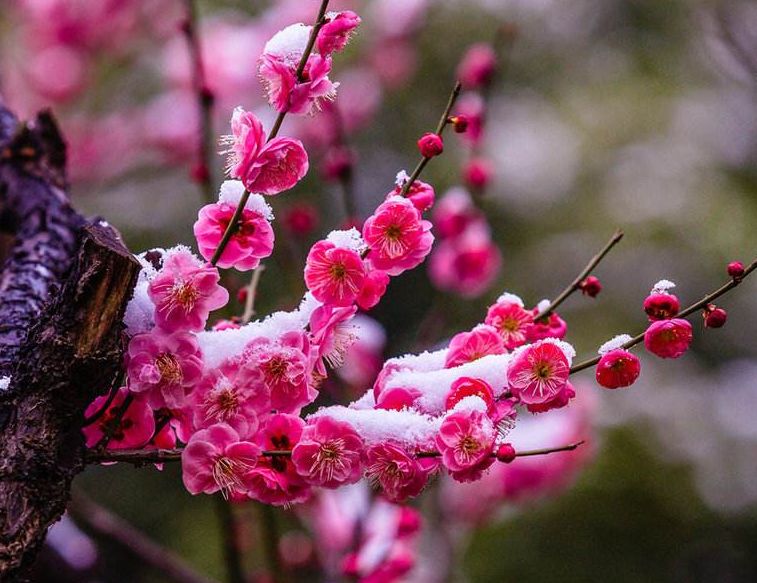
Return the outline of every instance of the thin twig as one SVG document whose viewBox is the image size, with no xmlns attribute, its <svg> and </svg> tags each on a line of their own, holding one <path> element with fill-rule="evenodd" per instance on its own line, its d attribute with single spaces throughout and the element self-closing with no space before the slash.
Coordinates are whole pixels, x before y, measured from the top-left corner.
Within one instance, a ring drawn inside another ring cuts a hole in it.
<svg viewBox="0 0 757 583">
<path fill-rule="evenodd" d="M 703 308 L 708 304 L 737 286 L 751 273 L 757 268 L 757 260 L 755 260 L 746 268 L 742 277 L 737 279 L 732 279 L 714 291 L 707 295 L 701 300 L 689 306 L 677 314 L 676 318 L 684 318 L 693 313 Z M 572 374 L 594 366 L 599 363 L 600 356 L 584 361 L 574 366 L 570 369 L 570 373 Z M 622 348 L 628 349 L 640 343 L 644 340 L 645 333 L 642 332 L 621 346 Z"/>
<path fill-rule="evenodd" d="M 613 247 L 624 237 L 624 232 L 618 228 L 602 249 L 595 255 L 578 275 L 550 304 L 547 308 L 540 312 L 534 319 L 538 320 L 549 315 L 572 294 L 576 291 L 580 289 L 581 282 L 590 274 Z"/>
<path fill-rule="evenodd" d="M 245 189 L 234 213 L 224 233 L 220 242 L 211 259 L 210 263 L 215 266 L 220 259 L 227 245 L 239 227 L 240 219 L 251 192 Z M 322 0 L 317 19 L 311 31 L 306 48 L 302 55 L 296 70 L 296 75 L 298 82 L 303 82 L 303 74 L 309 57 L 314 47 L 318 33 L 325 23 L 325 15 L 330 0 Z M 277 136 L 287 112 L 286 110 L 279 113 L 268 135 L 267 142 Z"/>
<path fill-rule="evenodd" d="M 445 128 L 449 122 L 449 117 L 452 109 L 461 91 L 461 83 L 457 81 L 449 97 L 446 107 L 437 125 L 435 133 L 441 137 Z M 425 167 L 432 158 L 422 157 L 410 176 L 404 184 L 400 192 L 400 196 L 406 196 L 409 190 L 420 175 Z"/>
<path fill-rule="evenodd" d="M 198 161 L 201 167 L 202 175 L 198 177 L 203 196 L 207 203 L 214 202 L 212 163 L 214 146 L 212 120 L 212 111 L 215 99 L 213 94 L 208 88 L 200 41 L 197 30 L 197 11 L 194 0 L 184 0 L 186 17 L 182 30 L 187 40 L 192 72 L 192 83 L 197 99 L 200 136 L 198 151 Z"/>
<path fill-rule="evenodd" d="M 75 492 L 68 508 L 79 523 L 96 534 L 118 543 L 140 560 L 163 574 L 166 578 L 178 583 L 214 583 L 212 580 L 198 573 L 173 552 L 159 545 L 144 534 L 125 521 L 80 492 Z"/>
<path fill-rule="evenodd" d="M 252 277 L 247 289 L 247 296 L 245 302 L 245 308 L 241 320 L 243 324 L 247 324 L 256 313 L 254 308 L 257 290 L 262 273 L 265 269 L 265 265 L 261 264 L 253 270 Z"/>
</svg>

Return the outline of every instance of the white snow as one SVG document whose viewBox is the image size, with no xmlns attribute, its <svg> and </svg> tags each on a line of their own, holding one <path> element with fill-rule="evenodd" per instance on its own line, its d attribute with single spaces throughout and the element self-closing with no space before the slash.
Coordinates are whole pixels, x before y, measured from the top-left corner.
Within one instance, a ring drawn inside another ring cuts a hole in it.
<svg viewBox="0 0 757 583">
<path fill-rule="evenodd" d="M 362 253 L 368 246 L 357 229 L 354 227 L 348 230 L 335 230 L 330 232 L 325 239 L 340 248 L 350 249 L 358 253 Z"/>
<path fill-rule="evenodd" d="M 227 180 L 222 183 L 219 194 L 219 202 L 226 203 L 237 206 L 245 190 L 241 181 L 235 180 Z M 271 207 L 262 195 L 253 193 L 249 197 L 245 205 L 246 209 L 261 214 L 266 220 L 271 221 L 275 218 Z"/>
<path fill-rule="evenodd" d="M 497 303 L 514 303 L 521 307 L 524 307 L 524 303 L 522 299 L 517 295 L 507 292 L 502 293 L 497 299 Z"/>
<path fill-rule="evenodd" d="M 4 391 L 8 389 L 9 386 L 11 381 L 11 377 L 9 376 L 2 376 L 4 377 L 0 377 L 0 391 Z"/>
<path fill-rule="evenodd" d="M 620 334 L 607 341 L 600 346 L 598 350 L 598 354 L 603 355 L 611 351 L 622 347 L 624 344 L 632 339 L 631 335 L 625 334 Z"/>
<path fill-rule="evenodd" d="M 298 23 L 289 26 L 278 32 L 265 44 L 263 52 L 280 58 L 292 65 L 296 65 L 301 57 L 307 45 L 308 40 L 312 27 L 302 23 Z"/>
<path fill-rule="evenodd" d="M 675 283 L 671 281 L 666 279 L 662 279 L 655 284 L 652 289 L 651 293 L 670 293 L 667 291 L 676 287 Z"/>
</svg>

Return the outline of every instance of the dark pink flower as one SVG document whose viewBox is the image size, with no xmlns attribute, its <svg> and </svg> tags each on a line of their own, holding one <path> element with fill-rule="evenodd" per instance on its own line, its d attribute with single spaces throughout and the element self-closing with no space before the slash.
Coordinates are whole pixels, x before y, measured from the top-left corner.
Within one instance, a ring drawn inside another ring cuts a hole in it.
<svg viewBox="0 0 757 583">
<path fill-rule="evenodd" d="M 471 332 L 463 332 L 454 336 L 450 342 L 445 362 L 445 367 L 450 368 L 474 361 L 487 355 L 500 354 L 507 352 L 502 338 L 494 327 L 485 324 L 475 327 Z"/>
<path fill-rule="evenodd" d="M 456 237 L 462 234 L 471 225 L 482 221 L 481 215 L 474 205 L 467 191 L 461 188 L 451 190 L 441 198 L 433 213 L 433 222 L 436 231 L 442 239 Z"/>
<path fill-rule="evenodd" d="M 651 323 L 644 335 L 644 344 L 648 351 L 662 358 L 677 358 L 687 351 L 691 342 L 693 337 L 691 324 L 687 320 L 675 318 L 668 320 L 659 320 Z"/>
<path fill-rule="evenodd" d="M 422 213 L 430 209 L 433 205 L 435 201 L 435 189 L 429 184 L 419 180 L 415 180 L 406 193 L 405 197 L 412 202 L 415 207 Z M 404 171 L 398 173 L 395 189 L 386 196 L 388 198 L 393 195 L 399 195 L 409 177 Z"/>
<path fill-rule="evenodd" d="M 292 451 L 292 461 L 298 473 L 310 484 L 328 488 L 335 488 L 341 485 L 356 482 L 360 479 L 362 471 L 361 461 L 363 441 L 350 424 L 332 419 L 326 415 L 305 426 L 299 441 Z"/>
<path fill-rule="evenodd" d="M 182 453 L 182 475 L 185 486 L 190 493 L 195 494 L 203 493 L 210 494 L 221 491 L 224 497 L 244 495 L 250 488 L 250 471 L 256 467 L 261 450 L 259 446 L 253 443 L 241 440 L 236 431 L 226 424 L 220 423 L 194 433 Z"/>
<path fill-rule="evenodd" d="M 319 32 L 316 42 L 319 53 L 324 56 L 343 50 L 356 28 L 360 25 L 361 21 L 360 17 L 354 12 L 350 10 L 340 12 L 331 14 L 327 16 L 328 20 Z"/>
<path fill-rule="evenodd" d="M 169 333 L 184 330 L 199 331 L 203 329 L 211 311 L 223 307 L 228 301 L 228 291 L 219 284 L 220 276 L 216 267 L 204 266 L 187 250 L 178 250 L 167 255 L 161 269 L 148 286 L 148 295 L 155 305 L 155 324 Z"/>
<path fill-rule="evenodd" d="M 397 275 L 420 264 L 430 251 L 434 238 L 431 232 L 431 222 L 422 219 L 421 214 L 409 200 L 396 196 L 388 197 L 365 222 L 363 226 L 363 237 L 370 248 L 367 258 L 374 268 L 385 271 L 390 275 Z"/>
<path fill-rule="evenodd" d="M 184 407 L 186 397 L 201 378 L 203 365 L 199 346 L 194 335 L 182 332 L 167 334 L 157 329 L 152 332 L 136 335 L 129 342 L 126 368 L 129 379 L 129 389 L 136 393 L 147 393 L 149 405 L 156 409 L 164 407 L 171 409 Z"/>
<path fill-rule="evenodd" d="M 356 338 L 352 327 L 349 323 L 357 311 L 355 306 L 340 308 L 335 308 L 329 305 L 321 305 L 313 311 L 309 320 L 312 343 L 316 349 L 316 370 L 323 377 L 327 376 L 326 365 L 334 369 L 338 368 L 342 363 L 346 353 Z"/>
<path fill-rule="evenodd" d="M 376 401 L 375 409 L 396 410 L 400 410 L 411 407 L 414 402 L 422 393 L 417 389 L 410 387 L 392 387 L 381 391 Z"/>
<path fill-rule="evenodd" d="M 508 367 L 507 375 L 509 387 L 515 397 L 527 404 L 542 404 L 552 400 L 562 391 L 567 382 L 570 369 L 570 363 L 564 351 L 556 344 L 548 340 L 543 340 L 525 347 L 515 355 Z"/>
<path fill-rule="evenodd" d="M 491 455 L 496 433 L 493 423 L 485 413 L 477 410 L 462 410 L 449 414 L 442 423 L 436 439 L 436 446 L 442 457 L 442 462 L 455 480 L 463 482 L 473 481 L 481 477 L 482 473 L 493 463 L 494 459 Z"/>
<path fill-rule="evenodd" d="M 375 488 L 379 488 L 390 501 L 398 503 L 404 502 L 409 498 L 416 496 L 422 491 L 428 480 L 430 472 L 421 460 L 416 459 L 414 455 L 397 445 L 389 443 L 381 443 L 370 446 L 366 451 L 365 473 L 367 478 Z"/>
<path fill-rule="evenodd" d="M 357 298 L 356 302 L 361 309 L 367 311 L 376 306 L 385 293 L 389 283 L 390 277 L 386 272 L 380 270 L 372 269 L 367 272 L 363 285 Z"/>
<path fill-rule="evenodd" d="M 557 313 L 553 312 L 547 317 L 536 321 L 531 325 L 526 328 L 526 338 L 527 342 L 532 343 L 547 338 L 554 338 L 563 339 L 567 332 L 567 324 Z M 539 308 L 535 308 L 533 312 L 534 318 L 539 312 Z"/>
<path fill-rule="evenodd" d="M 680 309 L 680 302 L 676 295 L 665 292 L 652 292 L 645 300 L 643 305 L 650 322 L 660 320 L 670 319 L 676 316 Z"/>
<path fill-rule="evenodd" d="M 82 429 L 87 447 L 93 447 L 98 444 L 105 435 L 110 435 L 107 446 L 110 449 L 125 449 L 143 446 L 149 441 L 155 431 L 155 424 L 153 411 L 148 405 L 144 396 L 135 395 L 127 408 L 122 412 L 124 401 L 129 393 L 126 387 L 121 386 L 105 412 L 101 414 L 95 422 Z M 85 410 L 85 417 L 89 417 L 100 411 L 110 397 L 106 394 L 96 398 Z"/>
<path fill-rule="evenodd" d="M 494 406 L 495 401 L 493 392 L 491 386 L 483 379 L 463 376 L 453 382 L 445 401 L 445 408 L 449 410 L 453 409 L 459 402 L 468 397 L 475 396 L 481 399 L 486 405 L 488 410 Z"/>
<path fill-rule="evenodd" d="M 366 275 L 366 271 L 360 256 L 355 250 L 337 246 L 330 241 L 322 240 L 313 245 L 307 257 L 304 275 L 306 285 L 316 299 L 326 304 L 343 307 L 350 306 L 355 302 L 363 288 Z"/>
<path fill-rule="evenodd" d="M 638 358 L 627 350 L 620 348 L 611 350 L 602 355 L 596 369 L 596 380 L 601 386 L 609 389 L 613 389 L 630 386 L 636 381 L 640 373 L 640 362 Z"/>
<path fill-rule="evenodd" d="M 426 158 L 431 158 L 439 155 L 443 153 L 444 147 L 442 137 L 437 134 L 429 132 L 425 134 L 418 140 L 417 145 L 421 155 Z"/>
<path fill-rule="evenodd" d="M 534 403 L 526 404 L 527 410 L 532 413 L 542 413 L 550 410 L 562 408 L 568 405 L 571 399 L 573 399 L 576 395 L 575 390 L 569 380 L 562 389 L 550 400 L 542 403 Z"/>
</svg>

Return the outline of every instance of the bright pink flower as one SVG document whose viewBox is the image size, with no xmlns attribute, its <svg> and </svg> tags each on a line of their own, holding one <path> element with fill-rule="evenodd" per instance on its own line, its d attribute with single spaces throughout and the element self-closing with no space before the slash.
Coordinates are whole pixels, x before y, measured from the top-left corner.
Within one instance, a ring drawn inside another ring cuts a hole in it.
<svg viewBox="0 0 757 583">
<path fill-rule="evenodd" d="M 687 351 L 691 342 L 693 337 L 691 324 L 687 320 L 675 318 L 668 320 L 660 320 L 651 323 L 644 335 L 644 343 L 648 351 L 662 358 L 677 358 Z"/>
<path fill-rule="evenodd" d="M 442 137 L 436 133 L 428 132 L 423 135 L 418 141 L 417 144 L 419 151 L 424 158 L 431 158 L 437 156 L 443 153 L 444 147 Z"/>
<path fill-rule="evenodd" d="M 477 410 L 465 410 L 452 413 L 446 417 L 442 423 L 436 439 L 437 450 L 442 454 L 442 462 L 455 480 L 463 482 L 473 481 L 481 477 L 482 473 L 493 463 L 494 459 L 491 455 L 496 433 L 493 423 L 485 413 Z"/>
<path fill-rule="evenodd" d="M 167 332 L 183 330 L 199 331 L 203 329 L 211 311 L 223 307 L 228 301 L 228 291 L 219 284 L 220 276 L 216 267 L 204 266 L 187 250 L 170 253 L 164 260 L 163 267 L 149 284 L 148 295 L 155 305 L 155 324 Z"/>
<path fill-rule="evenodd" d="M 275 111 L 280 112 L 286 111 L 289 105 L 290 96 L 297 82 L 296 73 L 296 69 L 282 59 L 274 55 L 265 53 L 261 55 L 259 63 L 259 73 L 265 88 L 269 102 Z"/>
<path fill-rule="evenodd" d="M 433 205 L 435 201 L 435 189 L 429 184 L 419 180 L 415 180 L 408 190 L 405 197 L 412 202 L 415 207 L 422 213 L 430 209 Z M 403 171 L 398 174 L 395 189 L 388 194 L 386 198 L 400 194 L 405 183 L 410 177 Z"/>
<path fill-rule="evenodd" d="M 311 357 L 311 346 L 305 331 L 291 331 L 284 334 L 274 341 L 263 337 L 254 339 L 245 348 L 243 358 L 245 362 L 245 367 L 257 374 L 259 383 L 263 385 L 270 396 L 270 408 L 285 413 L 298 413 L 300 408 L 314 400 L 318 393 L 311 385 L 312 368 Z"/>
<path fill-rule="evenodd" d="M 459 236 L 471 225 L 482 220 L 480 213 L 473 204 L 467 191 L 461 188 L 457 188 L 449 191 L 438 203 L 433 213 L 433 221 L 436 231 L 441 238 L 450 238 Z"/>
<path fill-rule="evenodd" d="M 258 430 L 258 415 L 266 413 L 270 402 L 270 394 L 260 380 L 258 373 L 235 359 L 226 361 L 218 367 L 212 370 L 201 380 L 191 397 L 194 427 L 199 429 L 218 423 L 225 423 L 234 428 L 241 437 L 248 437 Z"/>
<path fill-rule="evenodd" d="M 434 238 L 431 232 L 431 222 L 422 219 L 421 214 L 409 200 L 396 196 L 388 197 L 365 222 L 363 226 L 363 237 L 370 248 L 367 258 L 375 268 L 385 271 L 390 275 L 397 275 L 420 264 L 430 251 Z"/>
<path fill-rule="evenodd" d="M 464 88 L 469 89 L 473 89 L 480 88 L 490 83 L 496 70 L 497 62 L 497 56 L 492 46 L 485 43 L 480 43 L 472 45 L 465 54 L 458 67 L 457 75 Z"/>
<path fill-rule="evenodd" d="M 410 387 L 392 387 L 381 391 L 376 401 L 375 409 L 396 410 L 400 410 L 411 407 L 414 401 L 423 394 L 417 389 Z"/>
<path fill-rule="evenodd" d="M 547 338 L 554 338 L 563 339 L 567 332 L 567 324 L 557 313 L 553 312 L 547 318 L 536 321 L 530 326 L 526 327 L 526 338 L 527 342 L 532 343 Z M 535 317 L 540 311 L 536 307 L 533 311 Z"/>
<path fill-rule="evenodd" d="M 344 49 L 355 30 L 361 23 L 360 17 L 353 11 L 347 10 L 333 14 L 327 16 L 327 22 L 321 29 L 316 40 L 318 51 L 321 55 L 326 56 Z"/>
<path fill-rule="evenodd" d="M 287 506 L 307 500 L 311 493 L 310 487 L 298 474 L 290 457 L 280 456 L 263 457 L 255 469 L 251 471 L 248 477 L 250 486 L 248 496 L 261 502 L 278 506 Z M 261 432 L 257 436 L 256 441 L 264 450 L 283 451 L 291 451 L 299 441 L 305 424 L 303 420 L 296 416 L 285 414 L 276 414 L 269 417 Z"/>
<path fill-rule="evenodd" d="M 668 319 L 675 317 L 678 313 L 680 309 L 680 302 L 676 295 L 668 293 L 652 292 L 645 300 L 643 305 L 644 310 L 648 317 L 650 322 Z"/>
<path fill-rule="evenodd" d="M 542 404 L 552 400 L 564 389 L 568 379 L 570 368 L 569 360 L 562 349 L 554 343 L 547 340 L 543 340 L 525 347 L 514 358 L 509 365 L 507 373 L 509 387 L 515 397 L 527 404 Z"/>
<path fill-rule="evenodd" d="M 316 299 L 326 304 L 343 307 L 352 305 L 358 297 L 363 287 L 366 275 L 366 270 L 360 255 L 354 250 L 335 246 L 331 241 L 323 240 L 313 245 L 307 257 L 304 275 L 306 285 Z"/>
<path fill-rule="evenodd" d="M 451 410 L 461 401 L 466 398 L 472 396 L 478 397 L 490 408 L 495 404 L 494 395 L 491 387 L 484 379 L 469 377 L 460 377 L 452 383 L 448 394 L 445 401 L 445 406 L 446 410 Z"/>
<path fill-rule="evenodd" d="M 630 386 L 636 381 L 640 373 L 640 362 L 638 358 L 627 350 L 621 348 L 608 351 L 602 355 L 596 369 L 596 380 L 601 386 L 609 389 L 613 389 Z"/>
<path fill-rule="evenodd" d="M 129 342 L 126 368 L 129 379 L 129 389 L 136 393 L 147 392 L 149 404 L 155 409 L 166 407 L 170 409 L 181 408 L 185 403 L 186 397 L 201 378 L 203 365 L 199 346 L 194 335 L 182 332 L 167 334 L 156 329 L 152 332 L 136 335 Z"/>
<path fill-rule="evenodd" d="M 105 435 L 110 435 L 107 446 L 110 449 L 125 449 L 143 446 L 149 441 L 155 431 L 155 424 L 153 412 L 142 395 L 136 395 L 123 413 L 121 413 L 124 402 L 129 392 L 126 387 L 121 387 L 104 413 L 93 423 L 82 429 L 87 447 L 93 447 L 98 444 Z M 101 410 L 109 399 L 108 394 L 97 397 L 85 410 L 85 418 L 93 415 Z"/>
<path fill-rule="evenodd" d="M 273 195 L 292 188 L 308 171 L 308 157 L 300 141 L 292 138 L 276 137 L 266 142 L 265 133 L 261 123 L 253 114 L 238 107 L 234 111 L 231 122 L 232 134 L 224 138 L 223 142 L 229 145 L 227 150 L 229 175 L 242 181 L 247 191 L 268 195 Z"/>
<path fill-rule="evenodd" d="M 569 404 L 570 400 L 576 396 L 575 390 L 569 380 L 562 389 L 551 400 L 541 403 L 536 403 L 526 404 L 527 410 L 532 413 L 542 413 L 550 410 L 563 408 Z"/>
<path fill-rule="evenodd" d="M 367 311 L 376 306 L 385 293 L 389 283 L 390 277 L 386 272 L 380 270 L 372 269 L 367 272 L 364 283 L 356 300 L 356 302 L 361 309 Z"/>
<path fill-rule="evenodd" d="M 533 324 L 533 314 L 529 311 L 525 310 L 522 306 L 515 302 L 507 300 L 500 300 L 489 308 L 485 319 L 485 323 L 496 328 L 504 340 L 506 349 L 511 350 L 525 343 L 528 328 Z"/>
<path fill-rule="evenodd" d="M 269 103 L 277 112 L 286 112 L 292 114 L 312 114 L 320 109 L 323 100 L 334 100 L 338 84 L 332 83 L 328 76 L 331 70 L 331 58 L 315 54 L 309 57 L 303 73 L 302 82 L 297 82 L 295 66 L 274 55 L 265 53 L 261 56 L 259 71 L 267 91 Z"/>
<path fill-rule="evenodd" d="M 250 472 L 258 463 L 261 448 L 256 444 L 242 440 L 234 429 L 222 422 L 197 432 L 192 436 L 182 453 L 182 475 L 185 486 L 190 493 L 195 495 L 201 493 L 211 494 L 220 490 L 225 497 L 244 495 L 251 487 Z"/>
<path fill-rule="evenodd" d="M 356 338 L 350 322 L 358 309 L 353 306 L 342 308 L 335 308 L 329 305 L 321 305 L 312 312 L 309 322 L 312 342 L 316 349 L 316 370 L 323 377 L 327 376 L 326 364 L 333 369 L 340 367 L 343 362 L 346 353 Z"/>
<path fill-rule="evenodd" d="M 430 472 L 424 464 L 413 455 L 397 445 L 389 443 L 381 443 L 370 446 L 366 451 L 365 473 L 367 478 L 375 488 L 379 488 L 390 501 L 400 503 L 419 494 L 426 485 Z"/>
<path fill-rule="evenodd" d="M 271 255 L 274 244 L 274 232 L 268 220 L 260 212 L 244 208 L 239 221 L 239 226 L 227 244 L 217 264 L 221 268 L 234 268 L 241 271 L 245 271 L 257 268 L 261 260 Z M 223 202 L 204 206 L 200 209 L 198 219 L 194 225 L 194 232 L 201 255 L 210 262 L 219 245 L 236 209 L 235 205 Z"/>
<path fill-rule="evenodd" d="M 361 461 L 363 441 L 350 424 L 324 416 L 316 419 L 314 423 L 306 425 L 299 441 L 292 451 L 292 461 L 298 473 L 310 484 L 328 488 L 335 488 L 341 485 L 357 482 L 361 477 L 362 470 Z"/>
<path fill-rule="evenodd" d="M 474 361 L 487 355 L 502 354 L 507 352 L 502 338 L 494 327 L 485 324 L 474 327 L 473 331 L 460 333 L 454 336 L 450 342 L 445 362 L 445 368 L 450 368 Z"/>
<path fill-rule="evenodd" d="M 476 297 L 484 293 L 495 280 L 501 268 L 502 260 L 499 249 L 491 240 L 488 229 L 479 228 L 474 224 L 459 237 L 443 240 L 436 248 L 431 257 L 429 267 L 429 276 L 436 287 L 443 290 L 457 293 L 466 298 Z"/>
</svg>

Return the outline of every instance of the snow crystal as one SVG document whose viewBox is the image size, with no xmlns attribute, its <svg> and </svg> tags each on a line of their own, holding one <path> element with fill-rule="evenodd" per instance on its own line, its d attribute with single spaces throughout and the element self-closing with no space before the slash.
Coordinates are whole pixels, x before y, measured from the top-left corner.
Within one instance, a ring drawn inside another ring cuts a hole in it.
<svg viewBox="0 0 757 583">
<path fill-rule="evenodd" d="M 123 319 L 128 335 L 133 336 L 151 330 L 154 326 L 154 305 L 148 295 L 148 291 L 149 281 L 140 279 L 135 287 L 132 297 L 127 305 Z"/>
<path fill-rule="evenodd" d="M 402 187 L 409 179 L 410 177 L 406 171 L 402 170 L 397 173 L 395 181 L 395 185 L 398 187 Z"/>
<path fill-rule="evenodd" d="M 367 245 L 363 239 L 359 231 L 354 227 L 348 230 L 336 230 L 330 232 L 326 239 L 337 247 L 349 249 L 361 253 L 367 248 Z"/>
<path fill-rule="evenodd" d="M 226 203 L 237 206 L 246 189 L 242 182 L 237 180 L 227 180 L 222 183 L 219 193 L 219 202 Z M 270 222 L 274 219 L 273 210 L 262 195 L 258 194 L 251 194 L 244 208 L 260 214 Z"/>
<path fill-rule="evenodd" d="M 373 389 L 369 389 L 363 396 L 349 405 L 350 408 L 359 410 L 364 409 L 373 409 L 375 406 L 375 398 Z"/>
<path fill-rule="evenodd" d="M 507 385 L 507 368 L 512 355 L 506 354 L 499 355 L 488 355 L 474 361 L 451 368 L 421 372 L 416 370 L 401 370 L 390 376 L 386 383 L 386 388 L 402 387 L 407 388 L 414 388 L 420 391 L 422 395 L 414 402 L 420 409 L 433 413 L 444 412 L 446 399 L 452 384 L 461 377 L 470 377 L 482 379 L 491 386 L 495 396 L 499 396 L 505 389 Z"/>
<path fill-rule="evenodd" d="M 278 32 L 267 42 L 264 48 L 264 53 L 278 57 L 291 64 L 297 64 L 303 53 L 307 45 L 309 37 L 312 27 L 302 23 L 298 23 L 289 26 Z"/>
<path fill-rule="evenodd" d="M 8 389 L 9 386 L 11 381 L 11 377 L 9 376 L 2 376 L 4 377 L 0 377 L 0 391 L 4 391 Z"/>
<path fill-rule="evenodd" d="M 549 299 L 542 299 L 537 305 L 537 313 L 541 313 L 546 311 L 549 307 L 551 303 Z"/>
<path fill-rule="evenodd" d="M 461 411 L 476 411 L 486 412 L 488 408 L 487 404 L 480 396 L 474 395 L 469 395 L 460 400 L 452 409 L 449 413 Z"/>
<path fill-rule="evenodd" d="M 666 279 L 662 279 L 655 284 L 652 289 L 652 293 L 670 293 L 667 291 L 676 287 L 675 283 L 671 281 Z"/>
<path fill-rule="evenodd" d="M 604 343 L 600 346 L 598 350 L 598 354 L 603 355 L 610 351 L 620 348 L 627 342 L 633 338 L 627 334 L 621 334 L 617 335 L 610 340 Z"/>
<path fill-rule="evenodd" d="M 390 364 L 420 372 L 425 372 L 443 369 L 445 365 L 448 349 L 446 348 L 432 352 L 425 351 L 419 354 L 407 354 L 402 356 L 389 359 L 385 362 L 385 366 Z"/>
<path fill-rule="evenodd" d="M 567 358 L 570 364 L 572 364 L 572 360 L 575 358 L 576 354 L 574 347 L 569 343 L 565 341 L 556 338 L 551 337 L 540 340 L 540 342 L 545 343 L 550 343 L 554 344 L 563 351 Z"/>
<path fill-rule="evenodd" d="M 507 292 L 505 292 L 499 296 L 496 303 L 514 303 L 520 306 L 520 307 L 524 307 L 524 303 L 522 299 L 517 295 Z"/>
<path fill-rule="evenodd" d="M 312 312 L 319 304 L 306 295 L 298 309 L 290 312 L 276 312 L 261 320 L 250 323 L 237 329 L 228 329 L 216 331 L 210 330 L 197 333 L 197 339 L 201 349 L 206 366 L 211 368 L 219 366 L 225 359 L 241 354 L 248 343 L 255 338 L 267 338 L 273 340 L 278 338 L 286 332 L 303 330 L 308 323 Z"/>
<path fill-rule="evenodd" d="M 342 406 L 323 407 L 308 417 L 309 420 L 325 416 L 351 424 L 368 445 L 389 441 L 393 441 L 409 447 L 425 445 L 432 441 L 438 432 L 441 422 L 441 418 L 437 418 L 407 409 L 402 410 L 364 409 L 349 408 Z"/>
</svg>

